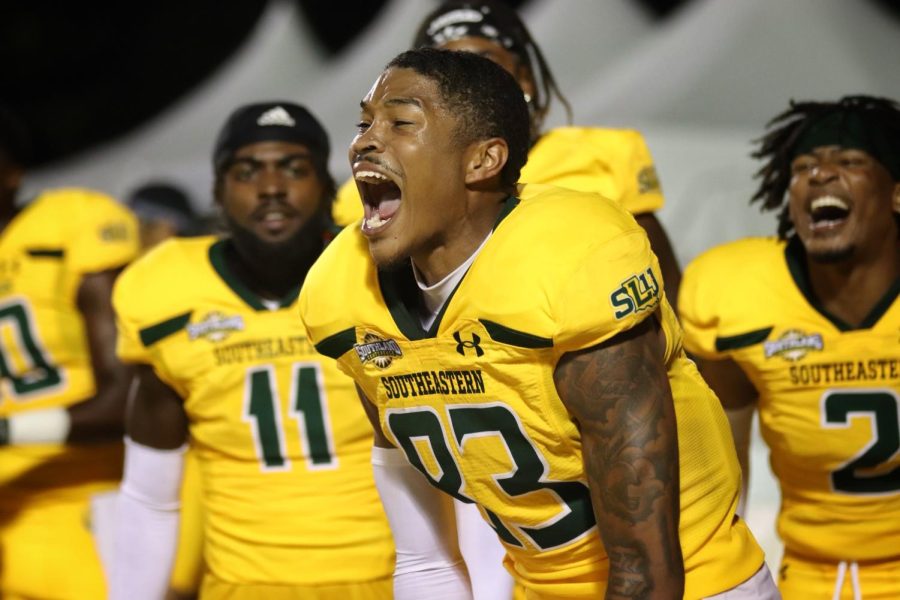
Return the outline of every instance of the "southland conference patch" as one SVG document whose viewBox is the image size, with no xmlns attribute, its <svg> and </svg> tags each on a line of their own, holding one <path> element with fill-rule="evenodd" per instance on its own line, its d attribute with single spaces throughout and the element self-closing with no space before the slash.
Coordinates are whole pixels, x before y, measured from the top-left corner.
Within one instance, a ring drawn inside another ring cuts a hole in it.
<svg viewBox="0 0 900 600">
<path fill-rule="evenodd" d="M 232 332 L 241 331 L 245 328 L 243 318 L 239 315 L 228 316 L 218 311 L 213 311 L 206 314 L 203 319 L 196 323 L 186 325 L 189 338 L 192 341 L 200 338 L 204 338 L 211 342 L 219 342 L 225 340 Z"/>
<path fill-rule="evenodd" d="M 777 340 L 764 342 L 764 348 L 765 358 L 768 359 L 774 356 L 778 356 L 788 361 L 796 361 L 802 358 L 810 351 L 821 351 L 824 347 L 822 335 L 817 333 L 807 334 L 802 331 L 793 329 L 784 332 Z"/>
<path fill-rule="evenodd" d="M 402 356 L 402 352 L 397 341 L 390 339 L 385 339 L 368 331 L 364 336 L 362 343 L 355 344 L 354 348 L 362 364 L 371 362 L 379 368 L 384 369 L 390 366 L 394 358 L 398 358 Z"/>
</svg>

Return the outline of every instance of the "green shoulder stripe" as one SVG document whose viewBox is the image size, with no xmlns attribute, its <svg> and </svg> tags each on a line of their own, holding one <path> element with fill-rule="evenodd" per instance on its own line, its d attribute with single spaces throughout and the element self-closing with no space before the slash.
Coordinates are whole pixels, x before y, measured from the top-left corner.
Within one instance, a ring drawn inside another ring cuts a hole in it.
<svg viewBox="0 0 900 600">
<path fill-rule="evenodd" d="M 356 343 L 356 338 L 355 329 L 352 327 L 332 335 L 315 345 L 316 350 L 320 353 L 336 360 L 353 347 Z"/>
<path fill-rule="evenodd" d="M 737 350 L 760 343 L 767 339 L 774 327 L 770 327 L 732 336 L 715 337 L 715 346 L 717 351 Z"/>
<path fill-rule="evenodd" d="M 65 254 L 64 249 L 52 248 L 27 248 L 26 252 L 30 257 L 45 258 L 63 258 Z"/>
<path fill-rule="evenodd" d="M 533 349 L 544 348 L 549 348 L 553 346 L 553 339 L 540 337 L 532 334 L 515 330 L 485 319 L 479 319 L 493 340 L 502 343 L 514 346 Z"/>
<path fill-rule="evenodd" d="M 140 329 L 139 334 L 141 341 L 146 348 L 181 330 L 186 326 L 190 319 L 192 312 L 189 312 L 176 316 L 156 324 Z"/>
</svg>

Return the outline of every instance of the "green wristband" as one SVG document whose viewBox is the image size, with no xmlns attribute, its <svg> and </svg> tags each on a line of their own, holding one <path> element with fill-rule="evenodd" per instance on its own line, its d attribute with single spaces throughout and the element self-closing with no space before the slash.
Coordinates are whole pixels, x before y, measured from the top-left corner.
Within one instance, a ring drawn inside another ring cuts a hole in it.
<svg viewBox="0 0 900 600">
<path fill-rule="evenodd" d="M 9 420 L 6 418 L 0 418 L 0 447 L 8 445 L 9 441 Z"/>
</svg>

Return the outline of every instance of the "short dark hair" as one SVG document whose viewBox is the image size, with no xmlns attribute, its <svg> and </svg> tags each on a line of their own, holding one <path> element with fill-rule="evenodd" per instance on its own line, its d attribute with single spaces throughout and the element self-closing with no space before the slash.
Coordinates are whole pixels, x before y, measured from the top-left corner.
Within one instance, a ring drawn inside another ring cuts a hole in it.
<svg viewBox="0 0 900 600">
<path fill-rule="evenodd" d="M 190 199 L 185 191 L 176 184 L 164 181 L 152 181 L 143 184 L 129 193 L 126 203 L 139 219 L 151 221 L 156 220 L 166 220 L 172 223 L 176 228 L 178 235 L 192 235 L 197 227 L 198 218 L 192 207 Z"/>
<path fill-rule="evenodd" d="M 762 210 L 780 210 L 778 218 L 778 236 L 785 239 L 793 228 L 785 195 L 791 180 L 791 163 L 801 140 L 813 126 L 834 115 L 854 116 L 864 136 L 870 138 L 873 146 L 879 148 L 877 159 L 890 171 L 895 181 L 900 181 L 900 106 L 891 99 L 860 95 L 846 96 L 835 102 L 790 101 L 789 108 L 767 123 L 767 133 L 756 141 L 758 148 L 751 156 L 767 161 L 755 175 L 761 180 L 759 187 L 751 199 L 751 203 L 760 202 Z"/>
<path fill-rule="evenodd" d="M 491 40 L 514 54 L 529 71 L 535 83 L 535 94 L 528 104 L 534 127 L 532 131 L 535 138 L 539 135 L 545 118 L 549 111 L 553 96 L 557 97 L 566 110 L 568 121 L 572 121 L 571 105 L 560 90 L 545 58 L 521 18 L 513 8 L 504 2 L 493 0 L 449 0 L 444 2 L 424 19 L 414 38 L 413 47 L 435 47 L 453 39 L 470 36 L 480 36 Z"/>
<path fill-rule="evenodd" d="M 501 183 L 506 188 L 513 188 L 527 159 L 530 142 L 528 109 L 519 85 L 509 73 L 489 59 L 471 53 L 435 49 L 426 47 L 407 51 L 397 56 L 385 68 L 410 69 L 434 81 L 439 89 L 445 106 L 459 121 L 456 134 L 459 143 L 466 144 L 479 140 L 495 137 L 505 139 L 509 148 L 508 160 L 501 173 Z"/>
</svg>

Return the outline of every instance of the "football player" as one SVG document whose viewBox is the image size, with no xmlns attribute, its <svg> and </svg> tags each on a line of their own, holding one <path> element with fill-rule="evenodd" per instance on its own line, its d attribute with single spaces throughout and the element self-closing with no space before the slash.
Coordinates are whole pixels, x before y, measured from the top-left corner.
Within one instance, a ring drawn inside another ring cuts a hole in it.
<svg viewBox="0 0 900 600">
<path fill-rule="evenodd" d="M 900 302 L 900 253 L 898 247 L 900 200 L 900 107 L 891 100 L 853 95 L 834 102 L 795 102 L 773 121 L 755 156 L 768 161 L 760 171 L 761 185 L 755 196 L 766 210 L 778 210 L 778 237 L 739 240 L 711 249 L 691 263 L 685 273 L 679 306 L 686 334 L 686 347 L 700 358 L 702 372 L 728 410 L 746 480 L 751 419 L 758 410 L 762 436 L 770 448 L 772 469 L 780 485 L 782 500 L 777 526 L 785 550 L 778 581 L 784 598 L 900 598 L 900 527 L 900 432 L 897 427 L 900 398 Z"/>
<path fill-rule="evenodd" d="M 390 599 L 394 556 L 390 533 L 374 484 L 370 462 L 372 434 L 348 378 L 340 373 L 333 361 L 317 354 L 296 317 L 298 292 L 308 270 L 333 233 L 329 215 L 335 185 L 326 168 L 330 144 L 319 122 L 303 107 L 286 101 L 244 105 L 233 112 L 221 129 L 214 150 L 215 197 L 228 231 L 228 236 L 168 240 L 134 263 L 115 288 L 114 302 L 122 333 L 118 351 L 123 360 L 138 365 L 137 391 L 127 413 L 126 463 L 120 504 L 116 567 L 112 580 L 115 599 L 159 598 L 164 591 L 176 546 L 178 495 L 187 436 L 199 462 L 204 506 L 204 555 L 206 570 L 199 593 L 202 598 L 373 600 Z M 328 293 L 319 300 L 327 306 L 336 300 Z"/>
</svg>

